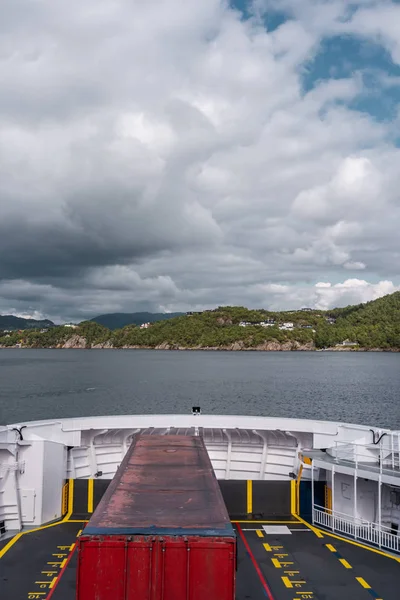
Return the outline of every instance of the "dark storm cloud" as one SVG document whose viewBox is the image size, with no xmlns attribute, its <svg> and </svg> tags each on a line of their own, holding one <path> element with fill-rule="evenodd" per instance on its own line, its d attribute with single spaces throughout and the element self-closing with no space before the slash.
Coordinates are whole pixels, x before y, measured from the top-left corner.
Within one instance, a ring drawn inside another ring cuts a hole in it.
<svg viewBox="0 0 400 600">
<path fill-rule="evenodd" d="M 334 31 L 376 37 L 379 28 L 382 43 L 398 61 L 398 39 L 392 34 L 399 8 L 387 2 L 385 13 L 379 3 L 358 2 L 359 10 L 349 17 L 341 0 L 281 3 L 292 19 L 269 33 L 216 0 L 131 3 L 125 0 L 59 4 L 45 0 L 39 3 L 0 1 L 0 312 L 31 313 L 37 311 L 56 318 L 81 318 L 102 312 L 142 309 L 169 310 L 237 303 L 258 306 L 287 307 L 305 303 L 323 306 L 353 299 L 360 301 L 395 290 L 399 282 L 398 232 L 400 228 L 399 176 L 400 151 L 393 142 L 400 122 L 380 122 L 349 107 L 364 92 L 362 78 L 325 79 L 304 95 L 298 73 L 317 51 L 320 40 Z M 275 0 L 257 1 L 259 11 L 274 5 Z"/>
</svg>

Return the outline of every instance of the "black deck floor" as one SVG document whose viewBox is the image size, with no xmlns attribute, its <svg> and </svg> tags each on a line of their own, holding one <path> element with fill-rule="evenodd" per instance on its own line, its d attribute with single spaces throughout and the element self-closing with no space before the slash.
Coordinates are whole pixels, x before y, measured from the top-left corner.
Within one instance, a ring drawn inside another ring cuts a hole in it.
<svg viewBox="0 0 400 600">
<path fill-rule="evenodd" d="M 319 537 L 303 523 L 292 520 L 277 523 L 276 517 L 273 522 L 247 522 L 236 523 L 238 538 L 237 600 L 345 600 L 400 600 L 400 562 L 363 548 L 325 535 Z M 84 523 L 70 521 L 22 535 L 14 544 L 10 545 L 8 540 L 0 544 L 0 551 L 9 545 L 8 549 L 0 560 L 0 600 L 74 600 L 76 560 L 75 541 Z M 287 527 L 286 533 L 281 532 L 273 533 L 265 531 L 262 525 Z"/>
</svg>

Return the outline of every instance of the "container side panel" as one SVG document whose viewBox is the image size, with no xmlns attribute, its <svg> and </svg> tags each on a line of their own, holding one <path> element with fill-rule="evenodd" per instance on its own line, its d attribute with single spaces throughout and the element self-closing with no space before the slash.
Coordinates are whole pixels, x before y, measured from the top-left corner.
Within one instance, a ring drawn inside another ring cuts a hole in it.
<svg viewBox="0 0 400 600">
<path fill-rule="evenodd" d="M 188 591 L 187 580 L 188 571 L 187 569 L 189 554 L 188 545 L 181 541 L 177 541 L 167 545 L 165 549 L 165 556 L 163 568 L 164 573 L 163 586 L 164 593 L 163 600 L 188 600 L 187 589 Z"/>
<path fill-rule="evenodd" d="M 126 591 L 126 600 L 152 600 L 152 582 L 153 558 L 154 552 L 151 543 L 145 543 L 135 542 L 128 545 L 127 567 L 126 580 L 127 578 Z"/>
<path fill-rule="evenodd" d="M 231 543 L 222 543 L 215 540 L 210 546 L 193 544 L 190 553 L 190 563 L 189 567 L 190 579 L 189 595 L 188 600 L 234 600 L 235 590 L 234 580 L 235 574 L 235 546 Z"/>
<path fill-rule="evenodd" d="M 125 546 L 123 542 L 116 542 L 114 543 L 106 541 L 94 542 L 88 541 L 81 544 L 79 550 L 78 580 L 77 583 L 77 600 L 125 600 Z"/>
</svg>

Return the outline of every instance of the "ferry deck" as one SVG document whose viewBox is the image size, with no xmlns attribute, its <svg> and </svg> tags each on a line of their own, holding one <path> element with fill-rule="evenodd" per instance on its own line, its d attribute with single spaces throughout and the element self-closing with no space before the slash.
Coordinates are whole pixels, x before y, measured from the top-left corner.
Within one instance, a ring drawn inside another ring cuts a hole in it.
<svg viewBox="0 0 400 600">
<path fill-rule="evenodd" d="M 284 515 L 263 515 L 263 519 L 251 518 L 258 515 L 231 515 L 237 533 L 238 545 L 238 558 L 236 588 L 236 600 L 349 600 L 398 600 L 400 580 L 400 557 L 344 538 L 314 527 L 299 517 L 291 510 Z M 13 537 L 0 542 L 0 600 L 74 600 L 77 556 L 76 543 L 99 499 L 99 493 L 94 495 L 89 485 L 87 500 L 83 489 L 77 491 L 76 499 L 71 495 L 67 514 L 61 521 L 17 534 Z"/>
</svg>

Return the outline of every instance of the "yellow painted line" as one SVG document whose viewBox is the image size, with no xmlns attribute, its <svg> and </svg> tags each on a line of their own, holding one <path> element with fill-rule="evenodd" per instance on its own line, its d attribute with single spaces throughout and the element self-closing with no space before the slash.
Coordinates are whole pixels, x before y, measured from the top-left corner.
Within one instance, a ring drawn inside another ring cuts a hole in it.
<svg viewBox="0 0 400 600">
<path fill-rule="evenodd" d="M 346 569 L 352 569 L 352 566 L 350 565 L 346 559 L 340 558 L 339 560 Z"/>
<path fill-rule="evenodd" d="M 247 480 L 247 512 L 248 514 L 252 514 L 253 510 L 253 491 L 252 480 Z"/>
<path fill-rule="evenodd" d="M 58 572 L 56 571 L 52 570 L 54 571 L 41 571 L 42 574 L 53 575 L 51 574 L 55 574 Z"/>
<path fill-rule="evenodd" d="M 299 521 L 305 524 L 317 537 L 322 538 L 324 537 L 323 532 L 324 534 L 326 533 L 319 530 L 319 529 L 313 526 L 300 517 L 298 517 Z"/>
<path fill-rule="evenodd" d="M 293 586 L 293 585 L 287 576 L 283 576 L 281 577 L 282 581 L 287 588 L 292 588 Z"/>
<path fill-rule="evenodd" d="M 276 558 L 272 558 L 271 560 L 275 568 L 281 568 L 281 564 Z"/>
<path fill-rule="evenodd" d="M 87 507 L 88 513 L 93 513 L 94 497 L 94 480 L 89 478 L 88 483 L 88 492 Z"/>
<path fill-rule="evenodd" d="M 371 586 L 361 577 L 356 577 L 356 579 L 360 584 L 363 588 L 367 589 L 371 589 Z"/>
<path fill-rule="evenodd" d="M 44 530 L 48 528 L 54 527 L 66 522 L 79 523 L 85 523 L 89 521 L 85 520 L 70 520 L 73 511 L 74 495 L 74 480 L 69 478 L 69 489 L 68 508 L 68 512 L 63 519 L 46 525 L 18 533 L 0 550 L 0 560 L 8 551 L 23 535 L 27 535 L 33 533 Z"/>
<path fill-rule="evenodd" d="M 75 546 L 75 541 L 70 547 L 70 552 L 73 550 Z"/>
<path fill-rule="evenodd" d="M 264 543 L 263 545 L 264 549 L 268 552 L 271 552 L 272 550 L 271 546 L 267 543 Z"/>
<path fill-rule="evenodd" d="M 296 512 L 295 500 L 296 496 L 296 484 L 295 480 L 291 480 L 291 513 L 293 517 L 297 519 L 297 521 L 302 523 L 306 525 L 317 537 L 322 538 L 325 536 L 328 536 L 338 540 L 343 541 L 361 548 L 391 559 L 396 561 L 396 562 L 400 563 L 400 558 L 393 555 L 385 552 L 381 550 L 376 549 L 355 541 L 348 539 L 318 528 L 312 525 L 299 516 Z"/>
<path fill-rule="evenodd" d="M 0 559 L 4 556 L 9 549 L 18 541 L 23 534 L 23 532 L 16 534 L 0 551 Z"/>
<path fill-rule="evenodd" d="M 283 571 L 291 576 L 293 576 L 295 574 L 299 574 L 299 571 L 297 570 L 285 570 Z"/>
<path fill-rule="evenodd" d="M 319 537 L 328 536 L 333 538 L 361 548 L 380 555 L 391 559 L 396 561 L 396 562 L 400 563 L 400 558 L 385 552 L 386 551 L 379 550 L 349 539 L 329 532 L 324 530 L 320 530 L 303 519 L 300 520 L 315 533 L 319 532 Z"/>
<path fill-rule="evenodd" d="M 64 567 L 68 559 L 65 559 L 61 562 L 60 567 L 62 569 Z"/>
<path fill-rule="evenodd" d="M 296 513 L 298 514 L 300 511 L 300 483 L 303 470 L 303 464 L 301 464 L 299 470 L 297 479 L 296 484 Z"/>
<path fill-rule="evenodd" d="M 329 544 L 325 544 L 328 549 L 332 552 L 336 552 L 336 549 L 333 545 Z"/>
<path fill-rule="evenodd" d="M 59 577 L 54 577 L 49 587 L 50 589 L 53 588 L 58 578 Z"/>
<path fill-rule="evenodd" d="M 264 536 L 263 532 L 260 530 L 256 530 L 256 533 L 259 538 L 263 538 Z"/>
<path fill-rule="evenodd" d="M 65 520 L 69 520 L 73 512 L 74 498 L 74 479 L 70 478 L 72 479 L 69 479 L 69 487 L 68 508 L 68 512 L 65 518 Z"/>
<path fill-rule="evenodd" d="M 38 584 L 49 585 L 50 582 L 48 581 L 35 581 L 35 584 Z"/>
<path fill-rule="evenodd" d="M 81 528 L 78 532 L 76 537 L 79 537 L 82 533 L 83 530 Z"/>
<path fill-rule="evenodd" d="M 35 591 L 37 592 L 28 592 L 28 597 L 32 596 L 33 597 L 37 597 L 39 595 L 47 595 L 47 592 L 39 592 Z"/>
<path fill-rule="evenodd" d="M 87 523 L 90 521 L 87 519 L 69 519 L 65 522 L 72 523 Z"/>
<path fill-rule="evenodd" d="M 295 480 L 291 480 L 290 485 L 291 483 L 291 513 L 292 515 L 297 517 L 296 512 L 296 482 Z"/>
<path fill-rule="evenodd" d="M 244 520 L 233 520 L 230 522 L 234 524 L 237 523 L 241 524 L 244 523 L 248 523 L 267 524 L 288 524 L 286 525 L 297 523 L 298 519 L 297 518 L 295 522 L 293 519 L 283 520 L 253 520 L 248 519 Z M 74 521 L 70 521 L 68 522 L 72 522 Z"/>
</svg>

